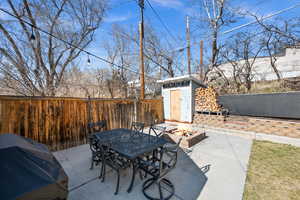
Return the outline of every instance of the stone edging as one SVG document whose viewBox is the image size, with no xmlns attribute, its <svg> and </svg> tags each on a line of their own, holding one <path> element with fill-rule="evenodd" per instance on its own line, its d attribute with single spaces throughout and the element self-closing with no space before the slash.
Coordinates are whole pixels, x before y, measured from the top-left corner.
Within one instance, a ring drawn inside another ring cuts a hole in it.
<svg viewBox="0 0 300 200">
<path fill-rule="evenodd" d="M 300 139 L 283 136 L 273 135 L 255 132 L 247 131 L 242 131 L 231 129 L 221 128 L 211 127 L 213 126 L 199 125 L 195 124 L 192 126 L 199 127 L 203 128 L 202 127 L 208 132 L 217 132 L 217 133 L 233 135 L 243 137 L 250 139 L 263 140 L 280 143 L 293 145 L 294 146 L 300 147 Z"/>
</svg>

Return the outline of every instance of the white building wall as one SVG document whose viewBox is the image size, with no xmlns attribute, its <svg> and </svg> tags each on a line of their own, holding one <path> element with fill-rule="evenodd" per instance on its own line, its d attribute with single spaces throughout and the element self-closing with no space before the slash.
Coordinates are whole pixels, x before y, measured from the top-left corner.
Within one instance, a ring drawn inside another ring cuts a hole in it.
<svg viewBox="0 0 300 200">
<path fill-rule="evenodd" d="M 298 48 L 287 48 L 286 51 L 286 55 L 277 57 L 277 61 L 275 63 L 278 70 L 280 72 L 281 78 L 288 78 L 300 76 L 300 49 Z M 254 80 L 275 80 L 278 78 L 277 77 L 270 64 L 270 60 L 269 57 L 264 57 L 260 58 L 256 58 L 253 68 Z M 219 69 L 223 71 L 226 77 L 230 78 L 231 77 L 232 77 L 233 72 L 233 68 L 231 64 L 230 63 L 226 63 L 219 66 Z M 245 61 L 241 59 L 240 64 L 241 64 Z"/>
</svg>

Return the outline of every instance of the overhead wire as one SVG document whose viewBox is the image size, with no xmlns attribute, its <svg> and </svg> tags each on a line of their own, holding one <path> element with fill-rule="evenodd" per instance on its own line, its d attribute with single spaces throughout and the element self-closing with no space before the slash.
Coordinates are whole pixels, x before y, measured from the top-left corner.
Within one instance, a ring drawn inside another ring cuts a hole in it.
<svg viewBox="0 0 300 200">
<path fill-rule="evenodd" d="M 144 13 L 144 15 L 148 22 L 149 20 L 149 23 L 146 23 L 150 26 L 153 30 L 152 26 L 153 28 L 149 15 L 148 17 L 147 13 Z M 172 49 L 173 47 L 173 45 L 172 44 L 167 37 L 161 37 L 165 39 L 165 40 Z M 148 43 L 148 41 L 146 40 L 144 41 Z"/>
<path fill-rule="evenodd" d="M 156 11 L 148 0 L 146 0 L 151 9 L 159 20 L 160 22 L 166 30 L 169 35 L 173 38 L 175 42 L 179 42 L 178 41 L 171 33 L 169 29 L 163 21 L 162 19 Z M 148 60 L 152 61 L 155 64 L 165 69 L 167 67 L 162 66 L 162 64 L 161 64 L 156 61 L 155 61 L 148 55 L 144 52 L 144 54 Z M 163 37 L 167 42 L 170 46 L 172 46 L 170 42 L 167 37 Z M 161 48 L 156 46 L 155 44 L 151 43 L 151 45 L 158 49 L 160 50 L 158 51 L 162 51 Z M 151 22 L 150 18 L 144 13 L 145 16 L 149 22 Z M 176 64 L 175 66 L 180 72 L 181 70 Z M 175 51 L 165 51 L 168 53 L 177 52 Z M 134 0 L 136 1 L 137 4 L 138 2 L 138 0 Z M 177 50 L 180 52 L 181 52 L 181 50 Z M 138 42 L 137 45 L 139 46 Z M 149 43 L 146 41 L 145 41 L 145 42 Z M 151 23 L 150 24 L 151 26 Z"/>
<path fill-rule="evenodd" d="M 158 13 L 151 4 L 149 0 L 146 0 L 146 1 L 153 12 L 163 26 L 168 34 L 173 38 L 175 42 L 178 42 L 178 40 L 171 32 L 168 27 L 164 22 Z"/>
<path fill-rule="evenodd" d="M 144 53 L 144 54 L 148 60 L 152 61 L 155 64 L 159 66 L 164 69 L 166 69 L 166 67 L 154 60 L 145 52 Z M 139 45 L 139 43 L 134 39 L 133 38 L 126 34 L 124 35 L 125 34 L 120 34 L 120 36 L 125 38 L 128 39 L 133 40 L 135 42 L 138 47 Z M 160 50 L 161 51 L 162 51 L 161 48 L 156 46 L 155 44 L 151 43 L 151 45 Z M 106 33 L 110 34 L 112 33 L 108 32 Z M 150 21 L 147 16 L 146 16 L 149 21 Z M 138 3 L 136 0 L 134 1 Z M 146 41 L 145 41 L 145 42 L 149 43 Z"/>
<path fill-rule="evenodd" d="M 264 17 L 262 17 L 258 20 L 264 20 L 280 14 L 290 10 L 298 7 L 299 5 L 300 7 L 300 3 L 296 4 L 290 7 L 283 9 L 280 10 L 270 14 Z M 222 32 L 222 34 L 226 34 L 239 29 L 253 24 L 258 23 L 258 22 L 259 21 L 255 20 L 251 22 L 249 22 L 247 23 L 233 28 L 229 30 Z"/>
<path fill-rule="evenodd" d="M 264 17 L 262 17 L 258 20 L 264 20 L 275 16 L 283 13 L 296 8 L 300 6 L 300 3 L 299 3 L 297 4 L 296 4 L 287 8 L 282 9 L 278 11 L 272 13 Z M 258 23 L 257 20 L 256 20 L 238 26 L 233 28 L 226 31 L 221 32 L 220 35 L 224 35 L 237 30 L 253 24 Z M 189 45 L 191 46 L 198 45 L 201 43 L 197 42 L 196 43 Z M 185 49 L 188 47 L 186 46 L 182 47 L 178 47 L 177 49 Z M 205 38 L 201 38 L 203 39 L 207 39 L 212 36 L 206 36 Z M 196 28 L 192 31 L 194 32 L 196 30 L 200 28 Z"/>
<path fill-rule="evenodd" d="M 160 64 L 152 59 L 151 56 L 147 55 L 144 51 L 144 53 L 147 57 L 147 59 L 151 61 L 155 64 L 161 67 L 166 68 Z M 171 51 L 173 52 L 163 50 L 155 44 L 153 43 L 150 44 L 151 45 L 153 46 L 161 52 L 172 53 L 177 51 Z M 150 19 L 146 14 L 145 12 L 144 14 L 146 18 L 149 22 L 150 27 L 152 28 L 152 27 L 151 23 L 152 24 Z M 162 37 L 166 39 L 166 40 L 170 45 L 171 46 L 172 46 L 169 41 L 166 37 Z M 180 72 L 181 70 L 176 64 L 175 66 Z M 149 44 L 147 40 L 144 41 Z M 137 44 L 139 45 L 138 42 Z"/>
<path fill-rule="evenodd" d="M 85 53 L 90 56 L 92 56 L 102 61 L 107 63 L 120 69 L 125 69 L 133 73 L 140 74 L 140 72 L 138 72 L 127 67 L 121 66 L 110 61 L 106 59 L 96 55 L 95 54 L 88 51 L 67 41 L 58 37 L 53 34 L 48 32 L 37 26 L 36 26 L 29 22 L 25 20 L 20 18 L 13 14 L 2 8 L 0 8 L 0 12 L 1 11 L 17 19 L 22 21 L 24 23 L 40 31 L 45 34 L 50 36 L 54 38 L 79 50 Z M 156 78 L 146 75 L 148 78 L 157 80 Z"/>
</svg>

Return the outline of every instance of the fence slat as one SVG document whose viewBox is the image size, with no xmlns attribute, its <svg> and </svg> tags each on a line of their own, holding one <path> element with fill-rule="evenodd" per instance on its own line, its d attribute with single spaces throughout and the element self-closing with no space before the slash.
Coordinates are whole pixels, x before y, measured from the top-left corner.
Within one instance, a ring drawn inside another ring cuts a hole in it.
<svg viewBox="0 0 300 200">
<path fill-rule="evenodd" d="M 129 128 L 131 123 L 134 119 L 134 99 L 92 99 L 66 98 L 24 97 L 0 96 L 0 133 L 13 133 L 30 138 L 47 145 L 53 150 L 59 150 L 86 143 L 87 125 L 89 119 L 94 122 L 105 119 L 109 129 L 122 127 Z M 145 123 L 149 125 L 154 122 L 158 123 L 164 121 L 163 112 L 163 104 L 162 99 L 148 99 L 150 100 L 137 101 L 137 120 Z"/>
</svg>

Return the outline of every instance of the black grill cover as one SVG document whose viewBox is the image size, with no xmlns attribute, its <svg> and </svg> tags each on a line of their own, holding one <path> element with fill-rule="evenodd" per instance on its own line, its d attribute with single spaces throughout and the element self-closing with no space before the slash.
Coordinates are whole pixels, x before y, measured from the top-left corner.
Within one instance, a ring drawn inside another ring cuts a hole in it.
<svg viewBox="0 0 300 200">
<path fill-rule="evenodd" d="M 68 194 L 68 177 L 61 166 L 46 146 L 29 139 L 13 134 L 1 134 L 0 137 L 0 199 L 11 200 L 9 199 L 32 200 L 51 200 L 66 199 Z"/>
</svg>

